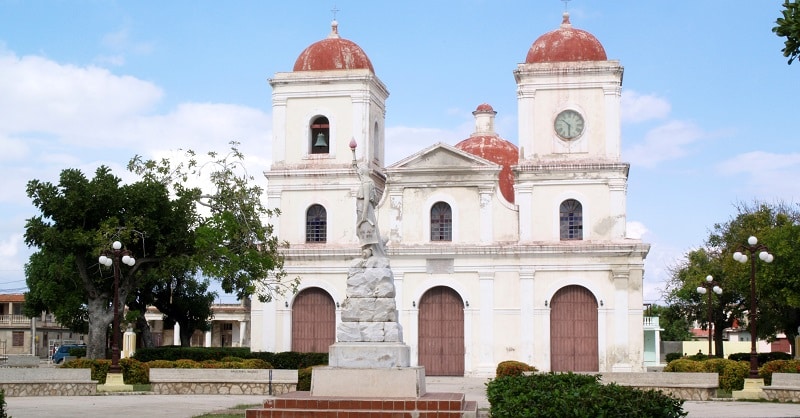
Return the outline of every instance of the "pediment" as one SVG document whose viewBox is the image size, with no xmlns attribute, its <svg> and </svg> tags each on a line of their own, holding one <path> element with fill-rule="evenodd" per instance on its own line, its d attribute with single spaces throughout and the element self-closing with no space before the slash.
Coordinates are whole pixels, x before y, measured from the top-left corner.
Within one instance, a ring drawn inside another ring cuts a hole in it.
<svg viewBox="0 0 800 418">
<path fill-rule="evenodd" d="M 432 146 L 410 156 L 390 166 L 389 169 L 406 169 L 410 170 L 421 169 L 440 169 L 489 168 L 498 167 L 495 163 L 471 154 L 444 143 L 438 143 Z"/>
</svg>

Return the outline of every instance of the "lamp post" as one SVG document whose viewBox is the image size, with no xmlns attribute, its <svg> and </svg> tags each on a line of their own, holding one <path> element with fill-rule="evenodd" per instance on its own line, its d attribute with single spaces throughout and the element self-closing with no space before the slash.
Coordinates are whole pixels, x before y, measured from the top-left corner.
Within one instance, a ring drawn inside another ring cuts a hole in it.
<svg viewBox="0 0 800 418">
<path fill-rule="evenodd" d="M 712 276 L 708 275 L 703 283 L 696 289 L 699 294 L 708 294 L 708 345 L 709 343 L 708 354 L 710 358 L 712 355 L 712 328 L 713 324 L 712 319 L 712 292 L 718 295 L 722 295 L 722 288 L 714 281 Z"/>
<path fill-rule="evenodd" d="M 130 266 L 135 265 L 135 259 L 131 256 L 131 252 L 122 248 L 122 244 L 118 241 L 112 242 L 112 249 L 103 251 L 98 260 L 100 264 L 108 267 L 112 267 L 114 281 L 113 290 L 113 312 L 112 335 L 112 362 L 108 373 L 120 373 L 121 369 L 119 365 L 120 355 L 119 340 L 120 336 L 119 303 L 119 290 L 120 262 Z"/>
<path fill-rule="evenodd" d="M 768 248 L 762 244 L 758 244 L 758 239 L 754 236 L 748 238 L 748 245 L 740 245 L 737 250 L 733 255 L 733 259 L 741 263 L 746 263 L 749 257 L 751 262 L 750 269 L 750 306 L 749 315 L 750 319 L 749 324 L 751 340 L 750 367 L 749 378 L 755 379 L 758 378 L 758 364 L 756 346 L 756 327 L 757 315 L 756 311 L 757 307 L 756 299 L 755 280 L 756 260 L 755 256 L 758 252 L 758 258 L 767 263 L 771 263 L 775 257 L 768 252 Z M 743 252 L 749 253 L 750 257 L 749 256 Z"/>
</svg>

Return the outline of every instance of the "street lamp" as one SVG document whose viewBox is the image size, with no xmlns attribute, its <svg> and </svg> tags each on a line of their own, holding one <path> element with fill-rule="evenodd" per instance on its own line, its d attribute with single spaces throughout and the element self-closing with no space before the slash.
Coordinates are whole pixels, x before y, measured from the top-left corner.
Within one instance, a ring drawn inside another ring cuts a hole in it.
<svg viewBox="0 0 800 418">
<path fill-rule="evenodd" d="M 131 256 L 131 252 L 122 248 L 122 244 L 118 241 L 112 242 L 112 249 L 103 251 L 98 260 L 100 264 L 108 267 L 112 267 L 114 281 L 112 339 L 112 362 L 108 373 L 120 373 L 121 369 L 119 365 L 120 355 L 119 340 L 120 336 L 119 311 L 119 290 L 120 262 L 130 266 L 135 265 L 135 259 Z"/>
<path fill-rule="evenodd" d="M 749 313 L 750 321 L 749 325 L 751 340 L 750 367 L 749 378 L 758 379 L 758 364 L 756 348 L 756 324 L 757 316 L 756 311 L 757 307 L 756 300 L 755 280 L 756 260 L 755 256 L 758 252 L 758 258 L 767 263 L 771 263 L 775 257 L 768 252 L 768 248 L 762 244 L 758 244 L 758 239 L 754 236 L 748 238 L 748 245 L 740 245 L 737 250 L 733 255 L 733 259 L 741 263 L 746 263 L 749 257 L 751 262 L 750 269 L 750 308 Z M 750 257 L 743 252 L 749 253 Z"/>
<path fill-rule="evenodd" d="M 712 324 L 713 326 L 712 317 L 712 292 L 709 292 L 709 288 L 718 295 L 722 295 L 722 288 L 714 281 L 712 276 L 708 275 L 705 282 L 695 290 L 700 294 L 708 294 L 708 342 L 709 346 L 708 351 L 708 356 L 712 357 Z"/>
</svg>

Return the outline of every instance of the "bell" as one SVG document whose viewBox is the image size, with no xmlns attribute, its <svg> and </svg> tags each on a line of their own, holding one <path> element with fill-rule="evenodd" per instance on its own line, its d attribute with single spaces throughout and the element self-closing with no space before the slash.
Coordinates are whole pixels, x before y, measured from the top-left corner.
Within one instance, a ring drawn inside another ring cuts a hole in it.
<svg viewBox="0 0 800 418">
<path fill-rule="evenodd" d="M 314 146 L 317 147 L 327 147 L 328 145 L 324 133 L 319 133 L 317 136 Z"/>
</svg>

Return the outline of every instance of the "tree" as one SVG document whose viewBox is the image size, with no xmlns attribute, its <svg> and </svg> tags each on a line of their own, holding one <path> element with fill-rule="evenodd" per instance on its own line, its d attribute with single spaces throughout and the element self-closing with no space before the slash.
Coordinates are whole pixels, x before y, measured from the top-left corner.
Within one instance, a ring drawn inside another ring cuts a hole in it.
<svg viewBox="0 0 800 418">
<path fill-rule="evenodd" d="M 800 212 L 794 207 L 782 203 L 770 204 L 755 202 L 751 204 L 736 204 L 737 214 L 727 222 L 714 225 L 703 248 L 690 252 L 684 263 L 673 270 L 673 276 L 670 283 L 668 300 L 678 304 L 687 315 L 703 323 L 702 309 L 705 304 L 694 289 L 705 275 L 710 274 L 720 283 L 724 293 L 718 298 L 723 307 L 713 311 L 715 316 L 714 323 L 718 330 L 715 334 L 715 339 L 720 342 L 723 322 L 716 315 L 720 312 L 725 312 L 729 319 L 738 318 L 743 320 L 750 318 L 750 266 L 733 260 L 732 255 L 751 236 L 756 236 L 760 242 L 766 245 L 775 257 L 775 261 L 769 264 L 757 261 L 756 285 L 757 319 L 757 337 L 770 340 L 778 333 L 786 334 L 795 353 L 794 340 L 800 320 L 800 269 Z M 718 341 L 716 348 L 721 349 Z"/>
<path fill-rule="evenodd" d="M 776 26 L 771 29 L 777 36 L 786 38 L 782 51 L 784 56 L 789 58 L 788 61 L 789 66 L 800 54 L 800 2 L 787 0 L 783 4 L 782 17 L 776 20 Z"/>
<path fill-rule="evenodd" d="M 119 297 L 142 314 L 150 303 L 166 310 L 169 319 L 184 324 L 182 331 L 191 332 L 196 327 L 204 328 L 209 315 L 199 310 L 203 301 L 211 303 L 204 280 L 194 281 L 196 274 L 221 282 L 222 289 L 243 298 L 256 295 L 262 300 L 269 300 L 275 295 L 296 290 L 298 279 L 284 282 L 282 243 L 272 236 L 272 226 L 261 221 L 274 214 L 260 204 L 262 189 L 249 183 L 254 179 L 241 173 L 243 156 L 234 145 L 230 154 L 217 159 L 217 153 L 209 153 L 212 161 L 200 165 L 192 158 L 186 167 L 180 163 L 173 169 L 167 159 L 158 163 L 134 157 L 129 165 L 130 170 L 141 175 L 141 180 L 125 185 L 105 167 L 99 167 L 90 181 L 77 169 L 63 169 L 57 185 L 37 180 L 28 182 L 27 193 L 41 213 L 26 222 L 25 238 L 27 245 L 38 248 L 25 267 L 28 286 L 26 313 L 32 316 L 45 309 L 56 313 L 61 322 L 75 327 L 88 326 L 87 357 L 104 358 L 107 327 L 112 319 L 113 276 L 109 270 L 101 269 L 97 261 L 99 255 L 114 239 L 122 242 L 135 253 L 136 265 L 121 270 Z M 204 175 L 202 167 L 208 167 L 207 173 L 213 187 L 208 191 L 183 186 L 191 175 Z M 174 281 L 169 304 L 165 304 L 162 289 Z M 183 311 L 170 307 L 174 303 L 185 304 Z M 175 292 L 178 283 L 186 287 Z M 198 312 L 186 312 L 187 307 Z M 205 315 L 202 321 L 196 318 Z"/>
<path fill-rule="evenodd" d="M 191 254 L 195 237 L 191 227 L 197 220 L 192 199 L 182 195 L 171 199 L 167 188 L 157 183 L 144 181 L 125 185 L 104 166 L 97 169 L 91 181 L 77 169 L 63 169 L 57 185 L 32 179 L 27 185 L 27 194 L 42 214 L 26 220 L 25 243 L 38 249 L 26 264 L 26 279 L 29 291 L 26 295 L 26 314 L 33 316 L 45 309 L 55 313 L 60 322 L 75 330 L 88 332 L 87 357 L 105 358 L 106 332 L 112 317 L 113 275 L 110 270 L 99 268 L 98 255 L 114 240 L 119 240 L 136 252 L 136 265 L 121 269 L 119 280 L 119 298 L 123 304 L 133 290 L 153 278 L 169 276 L 174 269 L 182 269 L 181 254 Z"/>
<path fill-rule="evenodd" d="M 672 278 L 668 285 L 667 300 L 680 315 L 690 321 L 697 321 L 706 331 L 710 325 L 713 330 L 714 352 L 720 357 L 724 356 L 723 341 L 724 329 L 731 327 L 735 321 L 742 317 L 741 301 L 742 297 L 737 288 L 730 285 L 731 281 L 722 267 L 722 253 L 713 248 L 701 248 L 689 252 L 683 262 L 679 266 L 672 268 Z M 711 298 L 711 324 L 708 319 L 709 301 L 708 297 L 697 292 L 697 288 L 702 285 L 708 275 L 712 276 L 717 283 L 723 288 L 723 293 L 719 295 L 714 294 Z"/>
<path fill-rule="evenodd" d="M 646 316 L 655 316 L 659 318 L 659 325 L 664 329 L 660 333 L 661 341 L 685 341 L 690 339 L 692 335 L 690 331 L 691 325 L 687 318 L 683 315 L 678 306 L 672 305 L 665 306 L 657 305 L 651 305 L 648 309 Z"/>
<path fill-rule="evenodd" d="M 172 163 L 169 159 L 145 160 L 138 155 L 129 162 L 128 169 L 147 180 L 170 186 L 179 195 L 190 191 L 195 197 L 197 203 L 210 213 L 201 219 L 195 230 L 197 235 L 195 260 L 202 274 L 218 280 L 225 293 L 235 293 L 239 299 L 255 296 L 262 302 L 272 301 L 273 297 L 298 290 L 299 278 L 285 281 L 286 274 L 283 270 L 284 259 L 280 251 L 289 245 L 274 236 L 273 226 L 264 220 L 280 215 L 278 211 L 266 208 L 261 201 L 264 192 L 261 187 L 252 184 L 255 178 L 248 174 L 244 164 L 244 155 L 239 151 L 237 142 L 231 142 L 231 151 L 224 156 L 214 152 L 208 152 L 209 161 L 201 162 L 193 150 L 186 151 L 187 162 Z M 203 177 L 206 169 L 211 170 L 207 177 L 211 184 L 210 190 L 204 192 L 196 188 L 187 188 L 187 181 L 194 177 Z"/>
</svg>

